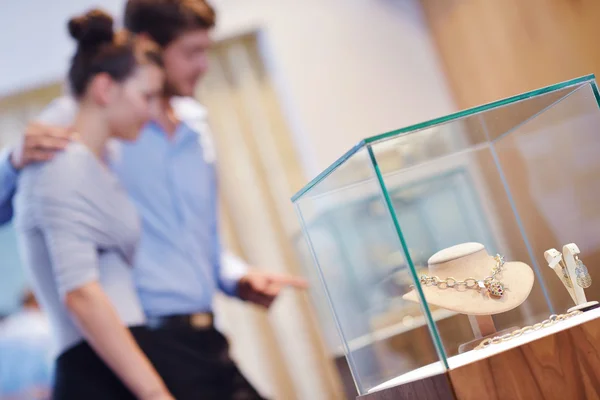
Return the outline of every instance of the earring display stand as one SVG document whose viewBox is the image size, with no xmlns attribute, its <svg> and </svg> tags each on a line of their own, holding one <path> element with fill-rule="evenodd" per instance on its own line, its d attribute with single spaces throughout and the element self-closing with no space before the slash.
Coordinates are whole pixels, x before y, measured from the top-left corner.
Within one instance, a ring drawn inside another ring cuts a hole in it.
<svg viewBox="0 0 600 400">
<path fill-rule="evenodd" d="M 581 252 L 575 243 L 571 243 L 564 246 L 562 254 L 555 249 L 550 249 L 545 252 L 544 256 L 550 268 L 552 268 L 570 295 L 576 306 L 569 308 L 567 312 L 576 311 L 574 310 L 588 311 L 595 308 L 600 307 L 599 301 L 587 301 L 585 294 L 584 289 L 577 284 L 576 275 L 576 269 L 577 265 L 575 257 Z M 565 277 L 562 268 L 566 268 L 568 276 L 570 279 L 570 285 Z"/>
<path fill-rule="evenodd" d="M 563 261 L 562 254 L 553 248 L 544 252 L 544 256 L 550 268 L 553 269 L 559 279 L 563 284 L 575 304 L 579 304 L 574 290 L 572 278 L 568 274 L 565 278 L 565 274 L 562 269 L 565 268 Z"/>
<path fill-rule="evenodd" d="M 575 258 L 576 255 L 580 254 L 580 251 L 578 247 L 574 242 L 563 246 L 563 257 L 565 261 L 569 275 L 573 283 L 573 287 L 576 299 L 576 306 L 569 308 L 568 312 L 575 310 L 581 310 L 583 311 L 592 309 L 600 305 L 597 301 L 588 302 L 585 295 L 584 289 L 577 284 L 576 279 L 576 268 L 577 266 Z"/>
</svg>

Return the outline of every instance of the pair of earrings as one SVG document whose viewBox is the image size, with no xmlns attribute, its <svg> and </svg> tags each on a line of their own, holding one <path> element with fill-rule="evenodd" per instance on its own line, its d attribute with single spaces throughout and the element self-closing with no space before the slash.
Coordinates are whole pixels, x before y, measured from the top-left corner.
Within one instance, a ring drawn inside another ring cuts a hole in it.
<svg viewBox="0 0 600 400">
<path fill-rule="evenodd" d="M 576 282 L 580 287 L 585 288 L 590 287 L 592 283 L 592 279 L 589 273 L 587 268 L 579 258 L 575 255 L 576 268 L 575 269 L 576 278 Z M 569 274 L 566 266 L 562 259 L 559 262 L 562 272 L 565 284 L 570 288 L 573 288 L 573 283 Z"/>
</svg>

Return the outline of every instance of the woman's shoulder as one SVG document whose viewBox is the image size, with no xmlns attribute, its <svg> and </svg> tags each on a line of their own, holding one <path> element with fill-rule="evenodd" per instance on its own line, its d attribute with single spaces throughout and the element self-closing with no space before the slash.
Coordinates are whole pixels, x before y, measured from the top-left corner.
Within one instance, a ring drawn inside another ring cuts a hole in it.
<svg viewBox="0 0 600 400">
<path fill-rule="evenodd" d="M 72 142 L 63 150 L 59 152 L 49 161 L 34 164 L 27 167 L 20 173 L 18 186 L 20 191 L 25 191 L 32 195 L 45 196 L 64 196 L 74 192 L 79 191 L 92 183 L 98 175 L 96 170 L 97 166 L 94 157 L 85 146 L 77 142 Z"/>
</svg>

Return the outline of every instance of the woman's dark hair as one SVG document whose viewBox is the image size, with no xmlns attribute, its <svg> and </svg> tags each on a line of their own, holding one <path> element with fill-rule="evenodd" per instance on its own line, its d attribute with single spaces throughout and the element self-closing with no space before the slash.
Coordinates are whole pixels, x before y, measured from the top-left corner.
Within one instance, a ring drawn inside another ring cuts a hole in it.
<svg viewBox="0 0 600 400">
<path fill-rule="evenodd" d="M 115 81 L 122 82 L 130 76 L 138 65 L 151 64 L 162 66 L 161 52 L 158 45 L 146 39 L 136 38 L 126 31 L 115 33 L 113 29 L 113 20 L 110 15 L 98 9 L 94 9 L 82 15 L 71 19 L 68 24 L 69 33 L 78 43 L 76 52 L 72 60 L 68 76 L 72 92 L 77 97 L 82 97 L 93 77 L 101 73 L 105 73 L 111 76 Z"/>
<path fill-rule="evenodd" d="M 164 48 L 185 32 L 198 29 L 210 29 L 214 27 L 216 19 L 216 14 L 213 8 L 204 0 L 127 0 L 124 18 L 124 22 L 126 29 L 137 34 L 144 33 L 148 35 L 155 41 Z"/>
</svg>

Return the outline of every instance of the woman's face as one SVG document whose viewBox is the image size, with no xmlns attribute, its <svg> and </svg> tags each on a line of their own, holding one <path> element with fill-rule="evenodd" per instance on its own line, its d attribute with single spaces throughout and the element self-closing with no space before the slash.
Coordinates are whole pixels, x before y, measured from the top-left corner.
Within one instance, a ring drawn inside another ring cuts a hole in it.
<svg viewBox="0 0 600 400">
<path fill-rule="evenodd" d="M 158 112 L 160 105 L 160 101 L 163 95 L 164 73 L 161 68 L 153 64 L 146 64 L 136 68 L 135 72 L 123 82 L 116 84 L 116 89 L 107 110 L 109 117 L 113 137 L 124 140 L 133 141 L 137 139 L 143 126 Z"/>
</svg>

